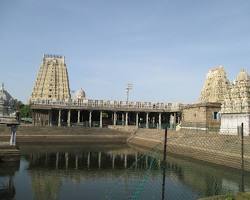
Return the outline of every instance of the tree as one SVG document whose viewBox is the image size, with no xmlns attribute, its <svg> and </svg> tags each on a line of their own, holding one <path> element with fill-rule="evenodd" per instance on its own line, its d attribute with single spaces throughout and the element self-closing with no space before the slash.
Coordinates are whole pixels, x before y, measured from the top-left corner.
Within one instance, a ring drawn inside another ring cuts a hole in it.
<svg viewBox="0 0 250 200">
<path fill-rule="evenodd" d="M 20 117 L 23 118 L 31 118 L 31 110 L 29 105 L 22 104 L 22 106 L 21 104 L 19 109 L 20 115 Z"/>
</svg>

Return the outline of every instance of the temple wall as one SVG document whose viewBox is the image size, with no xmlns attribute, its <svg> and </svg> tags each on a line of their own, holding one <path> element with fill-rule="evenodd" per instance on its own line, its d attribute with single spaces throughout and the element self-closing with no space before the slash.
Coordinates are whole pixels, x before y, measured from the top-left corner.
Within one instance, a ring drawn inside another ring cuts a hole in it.
<svg viewBox="0 0 250 200">
<path fill-rule="evenodd" d="M 205 131 L 213 131 L 218 132 L 220 128 L 220 119 L 214 119 L 214 113 L 218 113 L 220 110 L 220 104 L 216 103 L 204 103 L 200 104 L 194 104 L 183 109 L 182 117 L 181 129 L 184 130 L 184 129 L 189 130 L 193 130 L 198 131 L 196 130 Z"/>
<path fill-rule="evenodd" d="M 250 114 L 222 114 L 221 119 L 221 127 L 220 132 L 221 134 L 232 135 L 238 135 L 238 126 L 241 126 L 242 122 L 244 125 L 244 136 L 250 136 Z"/>
</svg>

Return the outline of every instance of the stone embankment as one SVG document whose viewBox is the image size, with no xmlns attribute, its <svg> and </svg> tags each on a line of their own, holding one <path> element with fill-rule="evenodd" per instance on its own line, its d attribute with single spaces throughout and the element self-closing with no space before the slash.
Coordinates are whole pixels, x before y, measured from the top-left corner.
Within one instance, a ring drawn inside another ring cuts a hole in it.
<svg viewBox="0 0 250 200">
<path fill-rule="evenodd" d="M 204 161 L 237 169 L 241 169 L 241 138 L 237 136 L 230 136 L 215 134 L 201 134 L 197 133 L 193 134 L 172 131 L 168 131 L 167 148 L 167 152 L 178 155 L 195 159 Z M 128 141 L 129 144 L 140 146 L 146 148 L 151 149 L 151 151 L 163 151 L 164 131 L 158 130 L 153 130 L 139 129 L 136 134 L 129 138 Z M 245 170 L 250 171 L 250 137 L 244 137 L 244 166 Z"/>
<path fill-rule="evenodd" d="M 0 145 L 0 162 L 11 161 L 16 161 L 20 160 L 20 152 L 18 148 L 14 146 L 11 146 L 7 143 L 1 142 Z"/>
<path fill-rule="evenodd" d="M 120 144 L 118 143 L 126 144 L 127 139 L 130 135 L 130 133 L 122 131 L 105 128 L 99 129 L 101 128 L 96 128 L 66 127 L 45 127 L 23 126 L 19 126 L 17 132 L 17 143 L 46 143 L 65 143 L 69 144 L 84 143 L 97 143 L 101 144 L 106 143 L 111 143 Z M 0 126 L 0 141 L 9 141 L 10 135 L 10 129 L 4 126 Z"/>
</svg>

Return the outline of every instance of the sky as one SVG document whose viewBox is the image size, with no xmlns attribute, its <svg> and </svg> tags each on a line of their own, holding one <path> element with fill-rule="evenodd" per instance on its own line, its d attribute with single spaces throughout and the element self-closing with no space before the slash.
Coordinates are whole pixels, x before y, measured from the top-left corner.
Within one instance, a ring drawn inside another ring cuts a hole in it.
<svg viewBox="0 0 250 200">
<path fill-rule="evenodd" d="M 219 65 L 224 66 L 231 81 L 235 78 L 240 69 L 245 68 L 249 73 L 250 69 L 250 0 L 69 0 L 0 0 L 0 82 L 5 82 L 5 87 L 14 97 L 27 102 L 31 94 L 36 76 L 44 54 L 53 54 L 65 56 L 68 70 L 71 90 L 84 89 L 89 99 L 125 100 L 127 96 L 125 90 L 127 83 L 133 83 L 133 88 L 130 94 L 130 100 L 137 101 L 173 102 L 190 103 L 198 100 L 206 75 L 209 69 Z"/>
</svg>

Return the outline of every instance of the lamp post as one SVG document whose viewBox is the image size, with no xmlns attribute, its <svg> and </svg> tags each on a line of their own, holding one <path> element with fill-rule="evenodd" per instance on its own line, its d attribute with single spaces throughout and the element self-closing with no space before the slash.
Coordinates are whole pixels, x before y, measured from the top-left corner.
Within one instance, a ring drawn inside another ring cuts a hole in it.
<svg viewBox="0 0 250 200">
<path fill-rule="evenodd" d="M 129 83 L 128 82 L 126 89 L 126 93 L 127 99 L 126 99 L 128 103 L 129 99 L 129 94 L 130 90 L 134 89 L 133 88 L 133 84 Z"/>
</svg>

